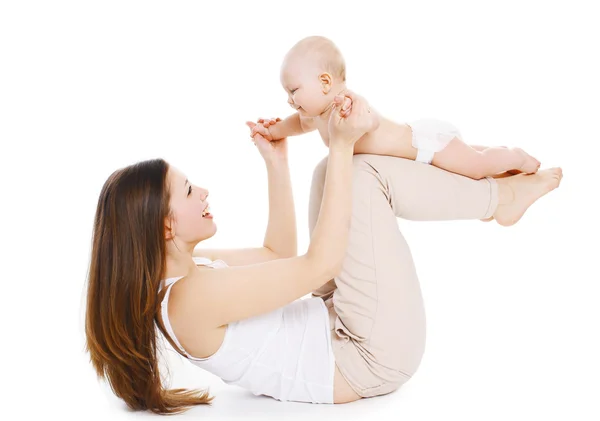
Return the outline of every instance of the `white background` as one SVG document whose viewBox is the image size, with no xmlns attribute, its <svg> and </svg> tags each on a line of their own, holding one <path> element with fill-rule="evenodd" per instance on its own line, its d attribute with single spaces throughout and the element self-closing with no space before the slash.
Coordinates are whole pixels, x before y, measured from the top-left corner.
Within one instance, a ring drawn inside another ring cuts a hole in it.
<svg viewBox="0 0 600 421">
<path fill-rule="evenodd" d="M 362 94 L 385 115 L 400 122 L 422 117 L 442 118 L 455 124 L 470 144 L 521 146 L 542 161 L 543 167 L 562 166 L 565 175 L 561 187 L 536 203 L 516 226 L 509 228 L 478 222 L 398 222 L 412 248 L 426 303 L 428 326 L 427 350 L 418 374 L 397 393 L 342 406 L 283 403 L 228 386 L 169 352 L 173 386 L 209 387 L 217 397 L 213 406 L 195 408 L 184 416 L 202 419 L 459 419 L 464 420 L 599 419 L 600 373 L 600 298 L 597 160 L 600 152 L 599 107 L 598 20 L 589 2 L 476 1 L 362 2 L 239 2 L 71 1 L 33 2 L 21 0 L 0 2 L 0 137 L 3 240 L 1 258 L 3 280 L 1 370 L 3 419 L 46 418 L 61 414 L 89 419 L 124 419 L 149 416 L 127 411 L 103 383 L 98 383 L 84 351 L 83 302 L 95 205 L 102 185 L 113 170 L 146 158 L 163 157 L 209 191 L 218 232 L 205 246 L 231 247 L 261 245 L 266 226 L 267 190 L 265 165 L 249 139 L 244 121 L 262 116 L 286 116 L 291 112 L 279 82 L 279 65 L 287 49 L 304 36 L 319 34 L 333 38 L 346 57 L 349 88 Z M 308 191 L 313 167 L 328 152 L 315 133 L 290 140 L 290 155 L 301 251 L 306 251 Z"/>
</svg>

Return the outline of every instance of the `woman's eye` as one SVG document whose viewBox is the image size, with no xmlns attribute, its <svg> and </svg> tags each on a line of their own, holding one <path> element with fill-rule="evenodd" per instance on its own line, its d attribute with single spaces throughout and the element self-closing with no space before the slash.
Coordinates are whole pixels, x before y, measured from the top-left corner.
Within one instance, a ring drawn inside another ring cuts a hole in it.
<svg viewBox="0 0 600 421">
<path fill-rule="evenodd" d="M 192 187 L 190 186 L 188 190 L 188 197 L 190 195 L 192 191 Z"/>
</svg>

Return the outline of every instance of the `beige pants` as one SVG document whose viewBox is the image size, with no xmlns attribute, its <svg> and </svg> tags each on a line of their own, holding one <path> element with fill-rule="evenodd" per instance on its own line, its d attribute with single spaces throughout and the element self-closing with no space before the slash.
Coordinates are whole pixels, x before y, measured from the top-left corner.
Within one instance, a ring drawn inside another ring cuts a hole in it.
<svg viewBox="0 0 600 421">
<path fill-rule="evenodd" d="M 412 220 L 430 220 L 480 219 L 492 216 L 497 206 L 497 185 L 494 179 L 489 178 L 478 181 L 445 171 L 429 165 L 401 158 L 375 155 L 354 155 L 353 208 L 348 248 L 341 273 L 336 278 L 312 293 L 323 298 L 329 307 L 332 330 L 332 344 L 337 365 L 341 373 L 358 395 L 368 397 L 389 393 L 397 389 L 415 373 L 420 363 L 425 347 L 425 313 L 419 284 L 410 250 L 398 227 L 396 217 Z M 322 198 L 327 162 L 326 157 L 315 169 L 312 182 L 309 212 L 309 227 L 311 234 L 317 220 Z"/>
</svg>

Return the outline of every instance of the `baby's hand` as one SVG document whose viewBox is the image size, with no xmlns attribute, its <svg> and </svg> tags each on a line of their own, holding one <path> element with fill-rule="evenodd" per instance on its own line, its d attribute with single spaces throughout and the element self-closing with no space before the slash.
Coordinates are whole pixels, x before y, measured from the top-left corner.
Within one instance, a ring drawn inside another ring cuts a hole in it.
<svg viewBox="0 0 600 421">
<path fill-rule="evenodd" d="M 271 127 L 281 120 L 280 118 L 275 118 L 265 119 L 261 118 L 257 120 L 257 123 L 247 122 L 247 124 L 251 130 L 251 137 L 253 138 L 256 133 L 261 134 L 264 138 L 269 141 L 278 140 L 280 139 L 274 139 L 270 130 L 269 127 Z"/>
<path fill-rule="evenodd" d="M 282 120 L 279 118 L 275 118 L 265 119 L 261 118 L 259 119 L 258 119 L 257 123 L 261 124 L 266 128 L 270 127 L 271 126 Z"/>
<path fill-rule="evenodd" d="M 274 119 L 265 119 L 259 118 L 257 123 L 249 122 L 245 122 L 251 130 L 251 135 L 250 133 L 251 138 L 254 138 L 255 134 L 259 134 L 269 141 L 277 140 L 279 139 L 274 139 L 269 129 L 269 128 L 275 124 L 279 121 L 282 121 L 278 118 Z"/>
</svg>

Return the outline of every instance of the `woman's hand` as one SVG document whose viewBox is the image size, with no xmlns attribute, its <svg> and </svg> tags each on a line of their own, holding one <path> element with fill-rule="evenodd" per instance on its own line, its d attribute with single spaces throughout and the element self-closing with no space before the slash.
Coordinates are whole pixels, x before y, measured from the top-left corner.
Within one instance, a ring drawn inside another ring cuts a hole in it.
<svg viewBox="0 0 600 421">
<path fill-rule="evenodd" d="M 267 164 L 275 163 L 284 161 L 287 162 L 287 138 L 269 141 L 259 133 L 254 130 L 257 124 L 252 122 L 246 122 L 246 123 L 253 133 L 251 136 L 252 140 L 257 147 L 261 155 Z"/>
<path fill-rule="evenodd" d="M 368 104 L 364 98 L 348 90 L 344 95 L 339 95 L 334 98 L 334 103 L 328 124 L 329 138 L 329 146 L 337 145 L 346 146 L 353 146 L 372 126 L 373 121 Z"/>
</svg>

